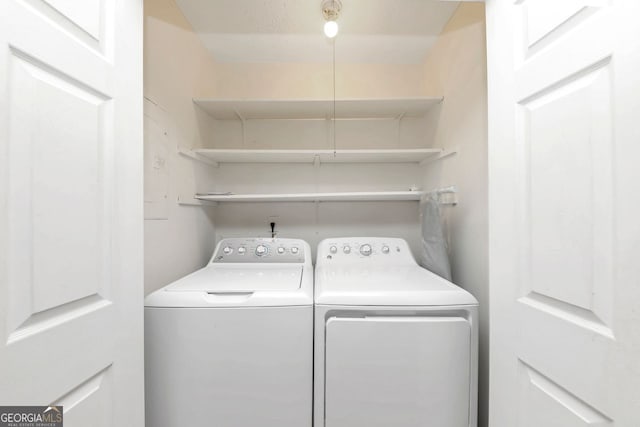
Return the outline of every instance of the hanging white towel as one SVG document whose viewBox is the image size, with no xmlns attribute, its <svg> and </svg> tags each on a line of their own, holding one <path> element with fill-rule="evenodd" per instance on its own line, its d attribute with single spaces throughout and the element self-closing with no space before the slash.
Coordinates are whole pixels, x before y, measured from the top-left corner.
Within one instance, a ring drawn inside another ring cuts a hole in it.
<svg viewBox="0 0 640 427">
<path fill-rule="evenodd" d="M 443 230 L 438 196 L 434 194 L 428 194 L 423 196 L 420 202 L 420 212 L 421 232 L 422 236 L 421 243 L 422 248 L 418 261 L 420 265 L 432 272 L 448 280 L 451 280 L 451 272 L 448 254 L 448 249 Z"/>
</svg>

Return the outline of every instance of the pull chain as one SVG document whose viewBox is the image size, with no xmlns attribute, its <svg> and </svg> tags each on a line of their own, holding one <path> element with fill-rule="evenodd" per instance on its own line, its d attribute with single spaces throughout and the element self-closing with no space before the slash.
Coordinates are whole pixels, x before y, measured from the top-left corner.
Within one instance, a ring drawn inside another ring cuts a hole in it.
<svg viewBox="0 0 640 427">
<path fill-rule="evenodd" d="M 337 153 L 336 136 L 336 58 L 335 49 L 336 39 L 334 38 L 332 43 L 333 47 L 333 142 L 334 156 L 335 158 Z"/>
</svg>

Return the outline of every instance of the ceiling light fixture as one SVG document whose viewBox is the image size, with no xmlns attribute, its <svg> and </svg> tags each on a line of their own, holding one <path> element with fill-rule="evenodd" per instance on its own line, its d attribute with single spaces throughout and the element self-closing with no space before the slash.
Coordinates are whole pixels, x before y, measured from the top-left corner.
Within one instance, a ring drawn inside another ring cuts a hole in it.
<svg viewBox="0 0 640 427">
<path fill-rule="evenodd" d="M 340 0 L 322 0 L 322 12 L 326 22 L 324 25 L 324 31 L 325 35 L 329 38 L 334 38 L 338 33 L 339 27 L 336 21 L 338 18 L 341 10 L 342 4 Z"/>
</svg>

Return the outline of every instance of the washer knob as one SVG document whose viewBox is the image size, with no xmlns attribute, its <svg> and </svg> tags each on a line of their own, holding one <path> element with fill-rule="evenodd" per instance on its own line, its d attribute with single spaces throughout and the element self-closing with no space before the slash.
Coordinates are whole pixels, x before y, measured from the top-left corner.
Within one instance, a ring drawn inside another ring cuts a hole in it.
<svg viewBox="0 0 640 427">
<path fill-rule="evenodd" d="M 382 251 L 384 254 L 388 254 L 390 252 L 390 248 L 386 245 L 382 247 Z"/>
<path fill-rule="evenodd" d="M 330 250 L 331 255 L 332 254 L 336 254 L 337 252 L 337 247 L 334 245 L 332 245 L 329 250 Z"/>
<path fill-rule="evenodd" d="M 258 245 L 255 250 L 255 254 L 260 257 L 265 255 L 268 253 L 268 249 L 267 246 L 260 244 L 262 245 Z"/>
<path fill-rule="evenodd" d="M 361 255 L 366 256 L 367 256 L 371 255 L 372 251 L 372 249 L 371 245 L 367 244 L 364 244 L 360 246 L 360 251 Z"/>
<path fill-rule="evenodd" d="M 294 255 L 298 253 L 299 252 L 299 248 L 297 247 L 292 247 L 290 250 L 293 255 L 294 253 Z"/>
<path fill-rule="evenodd" d="M 238 254 L 242 254 L 241 255 L 245 254 L 246 250 L 246 248 L 244 247 L 239 247 L 238 250 Z"/>
<path fill-rule="evenodd" d="M 227 246 L 223 248 L 223 253 L 227 255 L 231 254 L 232 252 L 233 254 L 233 248 L 229 246 Z"/>
<path fill-rule="evenodd" d="M 349 254 L 351 251 L 351 247 L 347 245 L 343 247 L 343 251 L 345 254 Z"/>
<path fill-rule="evenodd" d="M 277 250 L 278 254 L 284 254 L 285 252 L 285 248 L 283 247 L 278 247 Z"/>
</svg>

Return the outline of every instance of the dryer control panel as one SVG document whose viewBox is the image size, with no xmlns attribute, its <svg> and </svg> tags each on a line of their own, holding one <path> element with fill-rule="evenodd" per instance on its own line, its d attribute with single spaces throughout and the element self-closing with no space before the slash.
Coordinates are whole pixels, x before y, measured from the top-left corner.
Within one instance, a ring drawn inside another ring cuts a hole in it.
<svg viewBox="0 0 640 427">
<path fill-rule="evenodd" d="M 211 260 L 212 263 L 304 263 L 306 254 L 304 241 L 298 239 L 258 238 L 228 238 L 219 242 Z"/>
<path fill-rule="evenodd" d="M 323 240 L 318 246 L 317 265 L 342 263 L 343 262 L 351 264 L 360 262 L 367 263 L 404 264 L 416 262 L 407 243 L 404 239 L 396 238 L 364 237 L 348 237 L 346 238 L 332 238 Z"/>
</svg>

